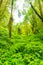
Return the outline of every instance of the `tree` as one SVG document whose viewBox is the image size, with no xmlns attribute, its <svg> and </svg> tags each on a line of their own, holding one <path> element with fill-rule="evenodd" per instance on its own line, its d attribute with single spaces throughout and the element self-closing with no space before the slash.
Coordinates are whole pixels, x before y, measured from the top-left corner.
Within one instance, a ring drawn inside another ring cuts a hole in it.
<svg viewBox="0 0 43 65">
<path fill-rule="evenodd" d="M 13 0 L 12 0 L 11 7 L 11 14 L 9 22 L 9 38 L 11 38 L 11 34 L 12 28 L 13 18 L 12 14 L 13 10 Z"/>
<path fill-rule="evenodd" d="M 0 8 L 2 3 L 3 1 L 4 0 L 0 0 Z"/>
<path fill-rule="evenodd" d="M 39 14 L 36 10 L 32 4 L 31 2 L 30 4 L 32 8 L 36 14 L 42 21 L 43 23 L 43 19 L 41 15 L 39 15 Z M 42 14 L 42 13 L 41 12 L 41 14 Z"/>
</svg>

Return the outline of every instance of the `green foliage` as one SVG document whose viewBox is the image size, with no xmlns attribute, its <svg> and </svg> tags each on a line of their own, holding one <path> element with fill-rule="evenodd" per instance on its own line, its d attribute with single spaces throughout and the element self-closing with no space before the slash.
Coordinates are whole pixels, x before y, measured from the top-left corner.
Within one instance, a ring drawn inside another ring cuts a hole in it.
<svg viewBox="0 0 43 65">
<path fill-rule="evenodd" d="M 5 29 L 0 27 L 0 58 L 1 60 L 0 60 L 0 65 L 43 65 L 43 42 L 42 43 L 40 37 L 38 37 L 39 35 L 35 35 L 33 34 L 33 35 L 30 35 L 30 34 L 28 36 L 16 35 L 15 34 L 12 36 L 11 40 L 8 38 L 8 33 L 5 33 L 9 31 L 4 29 Z M 43 41 L 43 40 L 42 41 Z"/>
</svg>

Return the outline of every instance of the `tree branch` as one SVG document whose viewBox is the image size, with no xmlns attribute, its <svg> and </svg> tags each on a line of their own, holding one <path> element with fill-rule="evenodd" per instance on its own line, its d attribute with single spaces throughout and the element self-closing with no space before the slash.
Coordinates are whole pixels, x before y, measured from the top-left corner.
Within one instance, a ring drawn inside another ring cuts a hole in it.
<svg viewBox="0 0 43 65">
<path fill-rule="evenodd" d="M 32 4 L 31 2 L 30 4 L 32 8 L 36 14 L 42 21 L 43 23 L 43 19 L 35 9 L 33 5 Z"/>
</svg>

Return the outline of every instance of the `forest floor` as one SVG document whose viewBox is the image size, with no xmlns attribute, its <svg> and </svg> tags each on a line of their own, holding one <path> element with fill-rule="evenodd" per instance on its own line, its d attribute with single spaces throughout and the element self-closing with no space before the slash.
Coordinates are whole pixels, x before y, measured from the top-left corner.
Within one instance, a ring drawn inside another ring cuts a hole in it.
<svg viewBox="0 0 43 65">
<path fill-rule="evenodd" d="M 19 35 L 13 35 L 10 41 L 9 40 L 7 32 L 6 34 L 7 31 L 2 28 L 0 28 L 0 65 L 43 65 L 43 40 L 39 40 L 41 39 L 36 35 L 30 35 L 26 36 L 25 34 L 25 36 Z"/>
</svg>

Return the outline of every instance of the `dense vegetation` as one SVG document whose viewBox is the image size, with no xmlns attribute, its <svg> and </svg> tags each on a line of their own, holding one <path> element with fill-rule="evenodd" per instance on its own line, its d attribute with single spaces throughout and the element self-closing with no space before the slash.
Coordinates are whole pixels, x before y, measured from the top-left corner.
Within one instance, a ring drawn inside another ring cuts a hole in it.
<svg viewBox="0 0 43 65">
<path fill-rule="evenodd" d="M 42 7 L 43 3 L 43 0 L 34 0 L 34 1 L 33 5 L 31 0 L 30 1 L 26 0 L 24 0 L 25 4 L 23 5 L 30 4 L 31 6 L 26 13 L 26 10 L 24 10 L 22 11 L 22 15 L 25 15 L 24 18 L 23 22 L 16 24 L 18 25 L 14 25 L 11 23 L 13 20 L 13 18 L 12 11 L 11 12 L 11 16 L 8 8 L 10 7 L 8 6 L 15 6 L 15 10 L 16 8 L 16 0 L 13 1 L 15 2 L 12 4 L 10 3 L 14 0 L 11 1 L 12 0 L 7 1 L 9 0 L 0 0 L 0 65 L 43 65 L 43 7 L 42 9 L 43 5 Z M 12 9 L 13 11 L 13 7 L 11 7 L 11 11 Z M 18 12 L 20 16 L 20 11 L 18 11 Z"/>
</svg>

